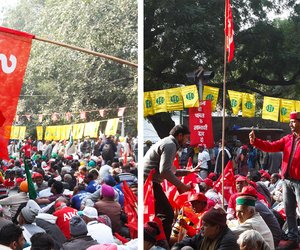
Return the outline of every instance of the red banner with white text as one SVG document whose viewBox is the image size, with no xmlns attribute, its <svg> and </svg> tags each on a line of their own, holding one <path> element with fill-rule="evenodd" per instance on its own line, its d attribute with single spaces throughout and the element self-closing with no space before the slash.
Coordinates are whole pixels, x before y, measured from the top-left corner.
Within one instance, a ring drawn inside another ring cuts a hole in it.
<svg viewBox="0 0 300 250">
<path fill-rule="evenodd" d="M 213 132 L 212 130 L 211 101 L 205 100 L 207 101 L 200 101 L 199 107 L 189 109 L 189 125 L 191 134 L 190 135 L 190 143 L 192 146 L 196 146 L 199 144 L 201 144 L 207 148 L 212 148 L 214 145 Z"/>
<path fill-rule="evenodd" d="M 0 87 L 1 91 L 0 100 L 0 112 L 3 116 L 3 124 L 0 124 L 0 158 L 5 159 L 9 159 L 8 154 L 7 147 L 10 134 L 11 128 L 16 112 L 19 97 L 30 53 L 32 40 L 34 36 L 27 33 L 9 29 L 4 27 L 0 27 Z"/>
</svg>

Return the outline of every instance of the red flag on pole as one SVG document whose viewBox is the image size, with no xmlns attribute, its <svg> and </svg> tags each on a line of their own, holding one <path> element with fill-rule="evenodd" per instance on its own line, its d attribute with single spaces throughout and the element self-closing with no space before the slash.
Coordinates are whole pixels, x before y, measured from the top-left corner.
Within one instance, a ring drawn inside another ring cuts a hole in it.
<svg viewBox="0 0 300 250">
<path fill-rule="evenodd" d="M 150 172 L 148 177 L 144 184 L 144 223 L 148 222 L 153 220 L 155 216 L 155 201 L 153 188 L 152 177 L 155 171 L 155 169 L 152 169 Z"/>
<path fill-rule="evenodd" d="M 234 171 L 232 161 L 229 161 L 226 166 L 224 170 L 224 197 L 227 201 L 228 202 L 231 195 L 235 193 L 236 193 L 236 188 L 235 184 Z M 221 174 L 216 182 L 215 181 L 214 187 L 218 192 L 222 193 L 222 176 Z"/>
<path fill-rule="evenodd" d="M 232 11 L 231 7 L 230 0 L 226 0 L 225 17 L 225 28 L 226 44 L 225 44 L 228 55 L 228 62 L 229 64 L 232 60 L 234 56 L 234 45 L 233 34 L 234 36 L 233 23 Z"/>
<path fill-rule="evenodd" d="M 16 110 L 26 68 L 30 53 L 32 41 L 34 35 L 3 27 L 0 27 L 0 62 L 1 60 L 0 69 L 1 95 L 0 98 L 0 110 L 3 114 L 5 120 L 3 124 L 0 128 L 0 158 L 5 159 L 9 159 L 8 155 L 7 146 L 10 135 L 11 126 L 15 116 Z"/>
</svg>

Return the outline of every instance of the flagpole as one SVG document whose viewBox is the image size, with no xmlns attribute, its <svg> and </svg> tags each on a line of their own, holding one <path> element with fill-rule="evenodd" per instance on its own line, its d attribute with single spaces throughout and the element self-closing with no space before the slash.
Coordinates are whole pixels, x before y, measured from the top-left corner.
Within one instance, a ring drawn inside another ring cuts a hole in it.
<svg viewBox="0 0 300 250">
<path fill-rule="evenodd" d="M 115 61 L 119 63 L 124 64 L 137 68 L 138 66 L 138 64 L 133 63 L 126 60 L 122 59 L 109 55 L 106 54 L 93 51 L 83 48 L 72 45 L 67 44 L 65 43 L 54 41 L 47 39 L 35 36 L 33 39 L 57 45 L 71 49 L 86 53 L 94 55 L 100 57 Z"/>
<path fill-rule="evenodd" d="M 223 82 L 223 104 L 222 123 L 222 206 L 224 209 L 224 170 L 225 152 L 224 148 L 225 134 L 225 119 L 226 101 L 226 67 L 227 65 L 226 60 L 227 54 L 226 45 L 226 41 L 227 37 L 225 33 L 224 38 L 224 63 Z M 227 0 L 225 0 L 225 16 L 224 20 L 225 28 L 226 30 L 227 20 L 227 12 L 226 14 L 227 7 L 226 2 L 227 4 Z"/>
</svg>

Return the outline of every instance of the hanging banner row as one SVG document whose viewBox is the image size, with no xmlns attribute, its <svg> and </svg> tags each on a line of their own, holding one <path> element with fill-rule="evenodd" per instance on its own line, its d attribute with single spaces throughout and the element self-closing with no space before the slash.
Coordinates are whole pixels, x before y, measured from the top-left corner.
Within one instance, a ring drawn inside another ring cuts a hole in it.
<svg viewBox="0 0 300 250">
<path fill-rule="evenodd" d="M 98 131 L 99 129 L 100 121 L 95 121 L 97 122 L 92 122 L 76 124 L 71 125 L 49 126 L 45 127 L 45 134 L 43 126 L 37 126 L 36 128 L 37 136 L 37 140 L 68 140 L 71 134 L 74 140 L 80 139 L 84 137 L 88 136 L 92 138 L 97 138 L 99 135 Z M 109 119 L 107 122 L 104 134 L 107 135 L 116 135 L 119 122 L 119 118 L 115 118 L 113 119 Z M 12 126 L 10 133 L 10 139 L 25 139 L 26 127 L 24 126 Z"/>
<path fill-rule="evenodd" d="M 181 87 L 149 92 L 144 92 L 144 116 L 152 115 L 156 113 L 183 110 L 183 108 L 188 108 L 199 107 L 198 91 L 196 85 Z M 262 114 L 262 118 L 276 121 L 285 122 L 289 122 L 289 114 L 293 111 L 300 111 L 300 101 L 278 98 L 269 97 L 265 96 L 264 98 Z M 242 112 L 242 117 L 254 117 L 256 108 L 256 99 L 255 94 L 244 93 L 236 91 L 228 90 L 232 111 L 234 115 L 238 115 L 241 110 Z M 217 103 L 219 95 L 219 88 L 204 86 L 203 91 L 203 100 L 210 100 L 211 102 L 212 111 L 216 110 Z"/>
</svg>

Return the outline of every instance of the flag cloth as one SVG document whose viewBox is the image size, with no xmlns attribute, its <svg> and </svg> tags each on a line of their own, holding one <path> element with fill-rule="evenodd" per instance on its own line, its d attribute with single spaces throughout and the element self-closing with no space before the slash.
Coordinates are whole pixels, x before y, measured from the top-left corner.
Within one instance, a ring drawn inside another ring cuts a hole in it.
<svg viewBox="0 0 300 250">
<path fill-rule="evenodd" d="M 232 109 L 234 115 L 238 115 L 240 110 L 240 108 L 242 101 L 242 92 L 232 91 L 233 90 L 228 90 L 228 94 L 229 96 Z"/>
<path fill-rule="evenodd" d="M 98 136 L 98 131 L 100 123 L 100 121 L 95 121 L 97 122 L 90 122 L 85 124 L 84 133 L 85 138 L 87 136 L 89 136 L 91 138 L 97 138 Z"/>
<path fill-rule="evenodd" d="M 19 137 L 20 127 L 18 126 L 12 126 L 11 129 L 10 139 L 19 139 Z"/>
<path fill-rule="evenodd" d="M 19 133 L 19 138 L 18 139 L 24 140 L 25 139 L 26 131 L 26 126 L 20 126 Z"/>
<path fill-rule="evenodd" d="M 243 92 L 242 99 L 242 117 L 254 117 L 255 115 L 255 111 L 256 103 L 255 96 L 254 94 L 244 93 Z"/>
<path fill-rule="evenodd" d="M 37 140 L 43 140 L 43 127 L 41 126 L 37 126 L 36 129 L 37 136 Z"/>
<path fill-rule="evenodd" d="M 300 101 L 295 101 L 295 111 L 300 112 Z"/>
<path fill-rule="evenodd" d="M 279 108 L 280 104 L 280 99 L 278 98 L 268 97 L 266 96 L 264 97 L 262 115 L 262 119 L 269 119 L 274 121 L 278 121 Z"/>
<path fill-rule="evenodd" d="M 81 124 L 74 124 L 73 127 L 73 139 L 77 140 L 82 138 L 83 137 L 84 129 L 85 124 L 83 123 L 79 123 Z"/>
<path fill-rule="evenodd" d="M 229 64 L 232 60 L 234 56 L 234 42 L 233 35 L 234 37 L 233 22 L 232 11 L 231 7 L 230 0 L 226 0 L 225 13 L 225 29 L 226 45 L 225 43 L 227 53 L 228 55 L 228 62 Z"/>
<path fill-rule="evenodd" d="M 178 88 L 174 88 L 168 89 L 166 90 L 167 108 L 168 111 L 172 111 L 183 110 L 183 100 L 181 92 L 181 88 L 180 87 Z"/>
<path fill-rule="evenodd" d="M 124 114 L 126 107 L 123 107 L 118 109 L 118 113 L 117 116 L 120 117 L 124 116 Z"/>
<path fill-rule="evenodd" d="M 224 170 L 224 197 L 226 200 L 228 202 L 231 195 L 235 193 L 236 193 L 236 189 L 235 182 L 233 165 L 232 161 L 229 161 L 226 166 Z M 222 194 L 222 176 L 221 174 L 216 182 L 215 181 L 214 187 L 218 192 Z"/>
<path fill-rule="evenodd" d="M 4 159 L 8 159 L 8 152 L 7 147 L 10 134 L 10 130 L 15 116 L 19 97 L 30 53 L 33 35 L 15 30 L 9 29 L 4 27 L 0 27 L 0 45 L 1 49 L 0 58 L 1 63 L 0 68 L 1 95 L 0 98 L 0 110 L 4 117 L 4 122 L 0 128 L 0 158 Z"/>
<path fill-rule="evenodd" d="M 144 92 L 144 117 L 147 117 L 149 115 L 153 115 L 154 113 L 153 109 L 153 105 L 152 101 L 151 94 L 150 92 Z"/>
<path fill-rule="evenodd" d="M 292 111 L 295 111 L 295 101 L 293 100 L 284 99 L 280 99 L 280 122 L 287 122 L 287 124 L 290 120 L 290 116 L 289 116 Z"/>
<path fill-rule="evenodd" d="M 24 161 L 26 175 L 28 186 L 28 190 L 29 198 L 31 199 L 35 199 L 37 198 L 37 194 L 33 183 L 29 169 L 29 168 L 28 164 L 27 159 L 22 160 Z"/>
<path fill-rule="evenodd" d="M 219 90 L 219 88 L 212 87 L 208 86 L 204 86 L 203 91 L 203 100 L 210 100 L 211 102 L 211 111 L 214 111 L 216 109 L 216 105 L 218 100 Z"/>
<path fill-rule="evenodd" d="M 150 92 L 151 98 L 152 98 L 153 110 L 154 114 L 163 112 L 167 112 L 166 95 L 166 91 L 164 90 L 157 90 L 159 91 L 154 91 Z"/>
<path fill-rule="evenodd" d="M 186 86 L 181 88 L 181 91 L 184 104 L 184 108 L 200 107 L 199 106 L 199 98 L 198 91 L 196 85 L 189 85 L 191 86 Z"/>
<path fill-rule="evenodd" d="M 119 118 L 115 118 L 113 119 L 109 119 L 107 122 L 104 134 L 108 136 L 110 135 L 114 135 L 116 134 L 119 122 Z"/>
<path fill-rule="evenodd" d="M 127 181 L 123 181 L 123 185 L 122 187 L 124 194 L 124 212 L 126 213 L 128 222 L 126 225 L 129 227 L 130 235 L 132 239 L 137 238 L 138 227 L 137 223 L 138 225 L 137 202 L 137 197 L 128 186 L 126 182 Z"/>
<path fill-rule="evenodd" d="M 155 216 L 155 201 L 153 187 L 152 178 L 155 171 L 155 169 L 152 169 L 149 174 L 144 184 L 144 223 L 148 222 L 153 220 Z"/>
</svg>

